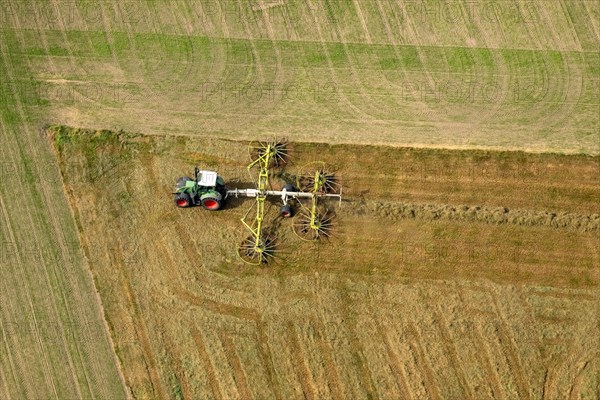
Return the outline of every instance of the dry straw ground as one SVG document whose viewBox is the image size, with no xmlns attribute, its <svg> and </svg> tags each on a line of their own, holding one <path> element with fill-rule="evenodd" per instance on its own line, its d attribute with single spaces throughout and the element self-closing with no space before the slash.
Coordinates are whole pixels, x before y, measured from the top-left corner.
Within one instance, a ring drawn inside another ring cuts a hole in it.
<svg viewBox="0 0 600 400">
<path fill-rule="evenodd" d="M 600 5 L 594 0 L 484 1 L 447 2 L 379 0 L 370 1 L 164 0 L 142 1 L 0 0 L 0 248 L 2 283 L 0 294 L 0 398 L 123 398 L 124 388 L 87 265 L 82 256 L 80 240 L 95 249 L 79 232 L 66 199 L 56 160 L 40 130 L 52 123 L 164 135 L 252 139 L 274 131 L 297 141 L 406 145 L 428 147 L 520 149 L 598 154 Z M 522 292 L 527 305 L 542 304 L 539 309 L 523 308 L 529 317 L 541 311 L 552 328 L 543 339 L 558 343 L 541 391 L 538 377 L 513 383 L 506 377 L 521 353 L 489 365 L 485 353 L 473 353 L 486 368 L 496 398 L 511 398 L 530 389 L 533 397 L 592 397 L 598 362 L 578 363 L 580 354 L 593 354 L 556 340 L 559 325 L 563 337 L 592 340 L 582 321 L 597 311 L 597 303 L 586 301 L 598 292 L 574 294 L 568 289 L 529 289 L 514 282 L 553 287 L 594 287 L 597 258 L 593 232 L 582 232 L 582 224 L 554 230 L 544 226 L 545 216 L 499 225 L 449 219 L 404 219 L 407 206 L 506 207 L 512 212 L 557 211 L 557 226 L 598 213 L 590 185 L 591 164 L 563 176 L 561 161 L 550 161 L 543 169 L 552 174 L 542 186 L 528 178 L 505 187 L 486 177 L 487 184 L 457 191 L 457 181 L 438 184 L 406 168 L 406 179 L 398 179 L 389 168 L 375 176 L 348 172 L 364 196 L 340 215 L 340 228 L 377 225 L 382 228 L 339 248 L 343 263 L 323 263 L 337 270 L 344 263 L 361 272 L 361 259 L 347 250 L 360 243 L 375 248 L 387 239 L 400 235 L 416 269 L 432 278 L 453 278 L 454 268 L 430 269 L 431 259 L 447 257 L 457 233 L 438 234 L 448 227 L 473 225 L 461 246 L 471 248 L 462 272 L 483 285 L 504 308 L 504 290 Z M 295 354 L 316 354 L 297 366 L 266 358 L 271 352 L 243 338 L 267 334 L 258 316 L 243 312 L 245 335 L 220 337 L 217 331 L 184 332 L 187 345 L 202 343 L 196 355 L 171 353 L 173 369 L 166 368 L 164 358 L 149 359 L 147 372 L 132 368 L 127 379 L 138 393 L 173 395 L 171 382 L 181 381 L 181 393 L 201 393 L 206 388 L 224 398 L 257 390 L 239 368 L 248 359 L 257 363 L 254 371 L 270 383 L 285 374 L 276 384 L 260 386 L 281 399 L 287 395 L 284 382 L 298 380 L 289 389 L 317 397 L 329 389 L 335 398 L 350 393 L 406 393 L 412 387 L 394 384 L 388 373 L 362 374 L 387 359 L 393 375 L 430 383 L 429 397 L 436 397 L 435 382 L 446 381 L 423 365 L 429 354 L 413 340 L 401 340 L 406 320 L 379 319 L 388 333 L 384 348 L 392 348 L 389 356 L 356 347 L 370 331 L 341 331 L 338 343 L 314 333 L 305 341 L 307 322 L 291 331 L 268 333 Z M 360 278 L 336 278 L 332 296 L 348 292 L 381 311 L 380 298 L 365 294 Z M 509 250 L 543 268 L 526 268 L 488 261 L 471 262 L 499 243 L 498 254 Z M 166 219 L 156 223 L 187 246 L 167 241 L 168 257 L 194 260 L 195 253 L 182 253 L 196 237 L 180 232 Z M 167 158 L 154 168 L 161 190 L 170 190 L 171 174 L 181 173 L 193 160 L 182 160 L 175 169 Z M 148 329 L 149 341 L 141 341 L 145 354 L 155 354 L 156 348 L 177 349 L 178 331 L 156 339 Z M 129 213 L 98 214 L 98 220 L 80 221 L 116 229 L 110 223 L 128 223 Z M 479 378 L 460 378 L 450 390 L 476 397 Z M 209 249 L 228 243 L 239 231 L 231 213 L 230 230 L 218 231 Z M 230 295 L 218 284 L 211 301 L 199 300 L 204 308 L 217 311 Z M 284 283 L 293 295 L 295 285 L 309 291 L 322 284 L 298 272 L 297 281 Z M 516 339 L 491 335 L 491 359 Z M 124 238 L 124 249 L 109 247 L 112 262 L 137 254 Z M 202 377 L 186 375 L 189 364 L 217 365 Z M 153 240 L 156 233 L 143 226 L 121 234 Z M 313 314 L 312 332 L 336 331 Z M 252 300 L 259 286 L 235 290 L 242 295 Z M 236 319 L 218 317 L 220 325 L 237 330 Z M 427 293 L 449 290 L 452 286 L 433 282 Z M 168 206 L 148 192 L 143 204 Z M 255 283 L 270 285 L 279 278 L 266 273 Z M 388 192 L 407 195 L 388 207 Z M 126 336 L 149 314 L 146 308 L 140 320 L 131 320 Z M 472 298 L 464 294 L 456 309 L 465 310 Z M 340 359 L 355 372 L 335 372 Z M 541 247 L 523 247 L 532 234 Z M 218 271 L 229 286 L 240 280 Z M 211 263 L 231 249 L 218 247 Z M 114 294 L 137 293 L 124 284 Z M 399 223 L 407 226 L 406 231 L 384 230 Z M 143 353 L 128 353 L 130 367 Z M 482 275 L 481 264 L 499 266 Z M 489 202 L 472 188 L 492 193 Z M 417 325 L 421 341 L 432 339 Z M 184 283 L 203 282 L 183 275 Z M 390 268 L 403 276 L 412 270 Z M 109 306 L 111 321 L 121 321 Z M 231 346 L 244 358 L 238 364 Z M 125 184 L 106 179 L 103 186 Z M 332 302 L 346 305 L 347 296 Z M 151 305 L 166 301 L 159 295 Z M 195 142 L 205 155 L 204 142 Z M 371 258 L 364 266 L 381 263 Z M 213 166 L 224 169 L 221 158 Z M 118 310 L 126 318 L 131 309 Z M 406 358 L 412 367 L 397 363 Z M 142 181 L 155 179 L 142 173 Z"/>
<path fill-rule="evenodd" d="M 493 218 L 434 218 L 427 211 L 473 204 L 468 210 L 530 210 L 531 215 L 550 213 L 598 221 L 598 157 L 406 149 L 293 143 L 293 163 L 280 176 L 289 178 L 317 156 L 340 169 L 347 200 L 340 206 L 330 205 L 337 213 L 335 237 L 320 246 L 302 242 L 292 234 L 290 222 L 277 219 L 277 205 L 270 206 L 267 219 L 280 238 L 281 261 L 267 268 L 250 267 L 237 260 L 233 247 L 245 236 L 239 220 L 251 202 L 233 199 L 223 211 L 212 213 L 199 209 L 176 209 L 169 193 L 175 177 L 187 174 L 196 162 L 205 168 L 216 167 L 231 185 L 248 186 L 245 142 L 148 137 L 57 128 L 60 166 L 97 286 L 101 295 L 127 381 L 136 397 L 228 398 L 359 398 L 594 399 L 600 392 L 599 321 L 600 245 L 597 227 L 529 223 L 528 218 L 501 223 Z M 415 218 L 400 210 L 420 207 L 426 213 Z M 447 195 L 444 206 L 431 201 L 437 191 Z M 411 167 L 396 175 L 389 172 L 402 164 Z M 275 177 L 274 186 L 284 182 Z"/>
</svg>

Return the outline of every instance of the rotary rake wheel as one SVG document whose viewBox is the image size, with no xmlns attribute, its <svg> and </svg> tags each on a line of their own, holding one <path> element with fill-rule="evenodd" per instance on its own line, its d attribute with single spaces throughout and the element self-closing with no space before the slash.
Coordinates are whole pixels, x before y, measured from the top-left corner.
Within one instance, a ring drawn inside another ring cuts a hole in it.
<svg viewBox="0 0 600 400">
<path fill-rule="evenodd" d="M 311 204 L 310 207 L 304 206 L 302 212 L 298 214 L 293 223 L 293 229 L 296 235 L 303 240 L 310 241 L 320 240 L 329 238 L 333 227 L 331 222 L 335 214 L 327 210 L 322 210 L 319 204 L 319 199 L 330 197 L 337 197 L 341 200 L 341 186 L 333 171 L 322 162 L 312 162 L 302 168 L 300 173 L 297 177 L 297 181 L 298 187 L 305 191 L 310 193 Z"/>
<path fill-rule="evenodd" d="M 340 186 L 334 171 L 327 167 L 325 163 L 317 161 L 306 165 L 302 168 L 300 173 L 297 178 L 297 185 L 301 190 L 308 191 L 318 194 L 325 194 L 327 193 L 332 194 L 339 193 Z"/>
<path fill-rule="evenodd" d="M 293 222 L 293 229 L 296 235 L 301 239 L 307 241 L 315 241 L 330 238 L 332 227 L 332 220 L 335 215 L 331 211 L 318 212 L 313 215 L 309 210 L 304 210 L 296 216 Z"/>
<path fill-rule="evenodd" d="M 253 163 L 259 162 L 262 160 L 267 160 L 267 167 L 276 167 L 284 165 L 286 163 L 289 156 L 288 147 L 288 142 L 284 139 L 274 139 L 273 141 L 267 142 L 257 142 L 250 145 L 249 150 L 250 157 Z"/>
<path fill-rule="evenodd" d="M 242 261 L 251 265 L 266 265 L 276 259 L 276 242 L 275 237 L 268 235 L 264 235 L 260 234 L 258 238 L 253 235 L 248 236 L 238 247 L 238 254 Z"/>
<path fill-rule="evenodd" d="M 244 262 L 253 265 L 258 265 L 267 264 L 275 258 L 275 246 L 276 242 L 274 236 L 266 235 L 263 231 L 263 222 L 265 211 L 265 202 L 269 192 L 267 189 L 269 185 L 270 168 L 282 165 L 286 162 L 288 154 L 288 147 L 285 141 L 276 139 L 270 142 L 259 142 L 249 147 L 251 162 L 247 167 L 248 171 L 252 178 L 251 170 L 258 167 L 258 178 L 256 181 L 256 188 L 250 191 L 246 191 L 246 194 L 255 198 L 255 203 L 240 220 L 251 234 L 238 247 L 238 255 Z M 246 220 L 249 214 L 254 208 L 256 206 L 256 213 L 253 221 L 249 223 Z"/>
<path fill-rule="evenodd" d="M 251 160 L 247 167 L 247 171 L 255 183 L 256 188 L 227 190 L 227 196 L 244 196 L 256 200 L 252 206 L 240 220 L 248 231 L 249 235 L 237 245 L 237 254 L 243 262 L 253 265 L 265 265 L 277 259 L 277 240 L 271 232 L 264 229 L 263 222 L 265 214 L 265 203 L 268 196 L 280 197 L 282 204 L 279 215 L 283 218 L 287 218 L 293 215 L 292 205 L 300 207 L 299 213 L 292 223 L 292 227 L 297 236 L 306 241 L 313 241 L 325 239 L 331 236 L 333 213 L 324 209 L 319 203 L 329 198 L 337 198 L 341 202 L 341 187 L 333 171 L 327 168 L 323 162 L 314 162 L 305 166 L 297 177 L 297 188 L 288 183 L 280 190 L 270 190 L 270 180 L 273 169 L 281 167 L 286 163 L 289 156 L 289 148 L 286 140 L 275 140 L 268 142 L 257 142 L 249 147 L 249 152 Z"/>
</svg>

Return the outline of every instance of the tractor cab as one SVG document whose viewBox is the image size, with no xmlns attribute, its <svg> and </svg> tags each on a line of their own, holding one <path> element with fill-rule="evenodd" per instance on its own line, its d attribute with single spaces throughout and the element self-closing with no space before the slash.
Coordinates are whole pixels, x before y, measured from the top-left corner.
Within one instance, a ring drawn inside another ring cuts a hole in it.
<svg viewBox="0 0 600 400">
<path fill-rule="evenodd" d="M 179 177 L 176 182 L 174 194 L 175 196 L 174 201 L 176 206 L 183 208 L 200 205 L 207 210 L 214 211 L 218 210 L 223 206 L 226 194 L 226 190 L 224 181 L 215 171 L 201 170 L 197 167 L 195 167 L 193 179 L 187 176 Z"/>
<path fill-rule="evenodd" d="M 217 181 L 219 178 L 217 173 L 213 171 L 200 170 L 197 175 L 197 179 L 196 180 L 200 186 L 205 187 L 213 187 L 217 185 Z"/>
</svg>

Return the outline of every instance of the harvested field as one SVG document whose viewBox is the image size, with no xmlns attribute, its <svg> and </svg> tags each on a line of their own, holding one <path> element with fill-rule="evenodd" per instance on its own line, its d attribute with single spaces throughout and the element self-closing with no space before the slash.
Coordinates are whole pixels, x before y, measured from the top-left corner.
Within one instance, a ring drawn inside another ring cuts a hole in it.
<svg viewBox="0 0 600 400">
<path fill-rule="evenodd" d="M 597 353 L 598 177 L 600 147 L 600 3 L 595 0 L 482 0 L 446 2 L 423 0 L 324 1 L 268 0 L 76 0 L 0 0 L 0 340 L 0 399 L 128 398 L 125 380 L 136 398 L 258 397 L 355 398 L 600 398 Z M 198 162 L 221 171 L 230 183 L 249 184 L 241 167 L 244 143 L 274 133 L 293 139 L 299 159 L 332 161 L 344 175 L 347 199 L 337 211 L 336 239 L 310 252 L 281 224 L 284 261 L 270 269 L 249 271 L 235 264 L 231 245 L 239 240 L 241 202 L 219 214 L 219 222 L 195 229 L 169 206 L 172 179 Z M 115 144 L 113 134 L 99 134 L 94 144 L 66 143 L 58 159 L 47 142 L 45 128 L 52 124 L 144 133 Z M 571 157 L 548 154 L 411 150 L 400 146 L 445 149 L 516 150 L 575 154 Z M 123 377 L 109 332 L 113 334 L 127 377 Z"/>
<path fill-rule="evenodd" d="M 4 15 L 4 47 L 29 72 L 14 76 L 16 89 L 27 104 L 42 111 L 42 121 L 73 126 L 195 136 L 253 139 L 260 132 L 278 132 L 299 141 L 308 141 L 431 147 L 510 149 L 600 154 L 599 117 L 600 7 L 596 1 L 473 1 L 468 4 L 420 1 L 351 1 L 329 0 L 322 2 L 284 1 L 279 2 L 226 0 L 126 2 L 104 1 L 94 8 L 87 2 L 54 1 L 42 8 L 34 1 L 13 2 Z"/>
<path fill-rule="evenodd" d="M 244 235 L 239 219 L 251 204 L 234 198 L 222 212 L 210 213 L 200 209 L 175 209 L 170 193 L 175 177 L 188 174 L 194 164 L 217 169 L 231 186 L 248 186 L 246 143 L 221 140 L 195 140 L 183 137 L 155 137 L 55 127 L 51 129 L 63 179 L 105 309 L 128 385 L 136 397 L 233 398 L 541 398 L 593 398 L 598 395 L 600 247 L 597 225 L 569 225 L 582 219 L 598 221 L 598 157 L 498 152 L 398 149 L 360 146 L 293 143 L 293 162 L 280 176 L 283 180 L 295 174 L 301 165 L 318 157 L 339 169 L 346 199 L 336 210 L 336 236 L 321 246 L 303 242 L 293 235 L 288 221 L 277 220 L 274 204 L 269 215 L 281 241 L 282 261 L 266 268 L 249 267 L 236 259 L 233 247 Z M 456 215 L 464 203 L 479 205 L 472 218 L 434 217 L 426 213 L 454 207 Z M 501 222 L 478 215 L 503 210 L 531 210 L 525 220 Z M 570 217 L 566 224 L 547 224 L 534 216 Z M 413 168 L 397 174 L 389 173 L 401 160 Z M 407 219 L 403 211 L 411 208 L 424 212 Z M 521 166 L 519 172 L 502 170 L 501 165 Z M 426 165 L 446 165 L 435 174 Z M 501 174 L 480 174 L 482 170 L 505 171 Z"/>
</svg>

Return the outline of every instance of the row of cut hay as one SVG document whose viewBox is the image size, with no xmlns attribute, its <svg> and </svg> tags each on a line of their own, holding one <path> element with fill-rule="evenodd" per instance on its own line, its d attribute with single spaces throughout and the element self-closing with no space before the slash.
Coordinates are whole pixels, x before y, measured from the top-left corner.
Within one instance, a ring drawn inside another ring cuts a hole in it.
<svg viewBox="0 0 600 400">
<path fill-rule="evenodd" d="M 420 204 L 380 202 L 366 202 L 357 204 L 357 212 L 369 212 L 385 218 L 397 219 L 412 218 L 424 220 L 452 220 L 472 222 L 482 222 L 490 224 L 508 224 L 526 226 L 548 226 L 558 228 L 566 228 L 581 232 L 600 232 L 600 214 L 582 214 L 566 212 L 557 212 L 515 209 L 510 209 L 506 207 L 493 207 L 485 206 Z"/>
</svg>

